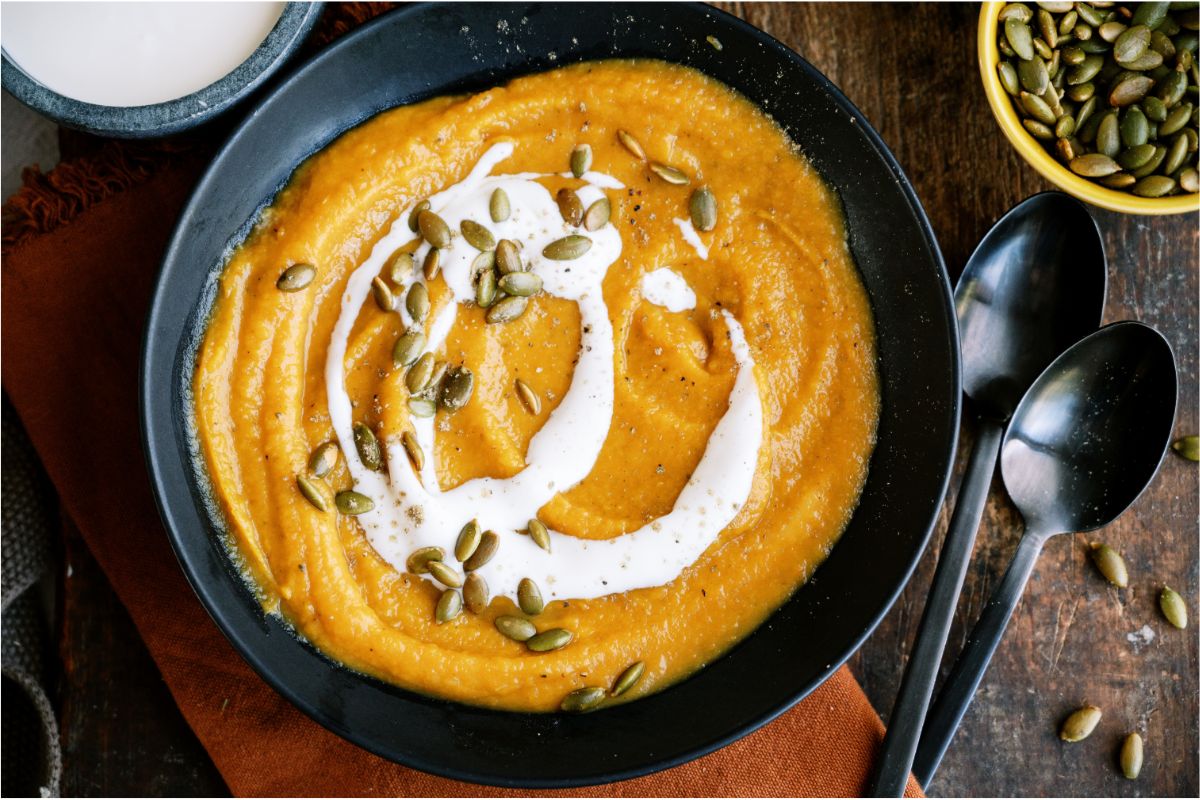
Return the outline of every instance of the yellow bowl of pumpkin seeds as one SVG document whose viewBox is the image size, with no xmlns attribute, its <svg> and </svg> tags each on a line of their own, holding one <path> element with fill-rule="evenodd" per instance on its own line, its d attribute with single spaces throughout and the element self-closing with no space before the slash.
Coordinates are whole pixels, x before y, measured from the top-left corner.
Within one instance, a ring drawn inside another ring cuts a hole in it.
<svg viewBox="0 0 1200 800">
<path fill-rule="evenodd" d="M 978 28 L 978 59 L 986 96 L 1000 128 L 1025 161 L 1051 183 L 1083 201 L 1117 212 L 1147 215 L 1200 211 L 1198 147 L 1200 99 L 1197 95 L 1197 9 L 1195 3 L 1077 2 L 1029 2 L 984 2 Z"/>
</svg>

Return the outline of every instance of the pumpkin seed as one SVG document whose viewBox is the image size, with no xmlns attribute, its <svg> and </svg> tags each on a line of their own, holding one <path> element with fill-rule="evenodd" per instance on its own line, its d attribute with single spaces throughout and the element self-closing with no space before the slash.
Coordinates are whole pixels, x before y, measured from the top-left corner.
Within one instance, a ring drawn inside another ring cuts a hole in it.
<svg viewBox="0 0 1200 800">
<path fill-rule="evenodd" d="M 433 546 L 426 546 L 413 551 L 406 560 L 406 569 L 413 574 L 428 574 L 428 564 L 435 561 L 440 562 L 445 559 L 445 552 L 441 547 Z"/>
<path fill-rule="evenodd" d="M 1072 135 L 1075 129 L 1075 119 L 1069 115 L 1065 114 L 1058 119 L 1054 129 L 1054 135 L 1060 139 L 1064 139 Z"/>
<path fill-rule="evenodd" d="M 1148 143 L 1128 148 L 1119 155 L 1117 160 L 1124 169 L 1133 170 L 1145 165 L 1155 154 L 1156 147 Z M 1129 186 L 1136 181 L 1130 174 Z"/>
<path fill-rule="evenodd" d="M 1038 96 L 1026 91 L 1022 91 L 1019 96 L 1019 99 L 1026 112 L 1036 120 L 1048 126 L 1053 126 L 1056 121 L 1056 116 L 1047 104 L 1045 100 Z"/>
<path fill-rule="evenodd" d="M 436 404 L 433 400 L 423 397 L 410 397 L 407 404 L 411 414 L 416 417 L 423 418 L 433 417 L 436 412 Z"/>
<path fill-rule="evenodd" d="M 586 230 L 591 231 L 595 231 L 601 229 L 609 222 L 611 215 L 611 205 L 608 197 L 602 197 L 591 204 L 587 209 L 583 218 L 583 225 Z"/>
<path fill-rule="evenodd" d="M 1027 22 L 1033 19 L 1033 13 L 1029 7 L 1021 3 L 1010 3 L 1005 5 L 998 15 L 999 20 L 1004 21 L 1011 19 L 1016 19 L 1020 21 Z"/>
<path fill-rule="evenodd" d="M 1069 163 L 1069 161 L 1076 157 L 1079 153 L 1073 143 L 1071 138 L 1059 138 L 1055 145 L 1058 156 L 1065 163 Z"/>
<path fill-rule="evenodd" d="M 339 447 L 337 443 L 330 441 L 319 446 L 312 452 L 308 464 L 309 471 L 315 478 L 323 478 L 336 466 L 339 454 Z"/>
<path fill-rule="evenodd" d="M 503 188 L 496 188 L 491 195 L 489 202 L 489 211 L 491 219 L 495 223 L 506 221 L 510 217 L 511 211 L 510 201 L 507 194 Z"/>
<path fill-rule="evenodd" d="M 1136 7 L 1131 21 L 1133 25 L 1142 25 L 1152 29 L 1158 27 L 1165 19 L 1170 3 L 1166 2 L 1139 2 Z"/>
<path fill-rule="evenodd" d="M 1116 84 L 1109 95 L 1110 106 L 1121 107 L 1137 102 L 1143 98 L 1154 84 L 1154 80 L 1147 76 L 1128 77 Z"/>
<path fill-rule="evenodd" d="M 422 283 L 413 283 L 406 296 L 406 309 L 413 320 L 418 323 L 424 322 L 430 310 L 430 300 L 427 287 Z"/>
<path fill-rule="evenodd" d="M 496 301 L 497 295 L 497 284 L 495 271 L 490 268 L 479 272 L 476 278 L 476 304 L 482 308 L 488 308 Z"/>
<path fill-rule="evenodd" d="M 462 591 L 464 601 L 468 610 L 477 615 L 485 611 L 489 602 L 489 590 L 485 579 L 478 573 L 470 573 L 466 577 Z"/>
<path fill-rule="evenodd" d="M 1129 108 L 1120 124 L 1120 139 L 1125 146 L 1130 147 L 1146 144 L 1148 138 L 1149 128 L 1148 120 L 1140 108 L 1135 105 Z"/>
<path fill-rule="evenodd" d="M 1155 172 L 1165 158 L 1166 152 L 1166 148 L 1162 146 L 1156 146 L 1154 155 L 1151 160 L 1141 167 L 1133 170 L 1131 174 L 1136 178 L 1141 178 L 1150 175 Z"/>
<path fill-rule="evenodd" d="M 330 508 L 330 502 L 327 488 L 322 482 L 300 472 L 295 478 L 300 492 L 309 503 L 322 512 L 328 512 Z"/>
<path fill-rule="evenodd" d="M 1085 705 L 1068 716 L 1061 726 L 1060 733 L 1060 739 L 1069 742 L 1078 742 L 1087 738 L 1093 731 L 1099 722 L 1102 715 L 1101 708 L 1089 705 Z"/>
<path fill-rule="evenodd" d="M 526 645 L 529 650 L 536 652 L 548 652 L 560 649 L 570 643 L 574 638 L 571 632 L 562 628 L 555 628 L 537 634 L 526 641 Z"/>
<path fill-rule="evenodd" d="M 1150 175 L 1139 180 L 1132 189 L 1132 193 L 1138 196 L 1151 198 L 1167 196 L 1177 187 L 1174 179 L 1160 175 Z"/>
<path fill-rule="evenodd" d="M 1143 764 L 1143 739 L 1137 732 L 1131 732 L 1124 739 L 1120 750 L 1119 761 L 1123 775 L 1128 779 L 1133 780 L 1137 779 Z"/>
<path fill-rule="evenodd" d="M 715 195 L 706 185 L 697 189 L 692 193 L 689 203 L 690 216 L 694 227 L 699 231 L 706 232 L 714 229 L 717 221 L 717 207 Z"/>
<path fill-rule="evenodd" d="M 534 518 L 529 521 L 527 528 L 531 538 L 540 548 L 548 552 L 551 550 L 551 545 L 548 528 L 539 520 Z"/>
<path fill-rule="evenodd" d="M 1073 3 L 1065 0 L 1060 0 L 1055 2 L 1051 2 L 1047 0 L 1040 0 L 1037 4 L 1040 8 L 1044 9 L 1053 13 L 1064 13 L 1068 11 L 1073 7 Z"/>
<path fill-rule="evenodd" d="M 1107 545 L 1099 542 L 1093 542 L 1091 545 L 1090 554 L 1095 565 L 1100 572 L 1111 584 L 1120 588 L 1126 588 L 1128 584 L 1128 572 L 1124 561 L 1118 552 Z"/>
<path fill-rule="evenodd" d="M 667 183 L 674 185 L 685 185 L 689 183 L 689 179 L 686 173 L 679 169 L 672 166 L 663 164 L 656 162 L 652 162 L 649 167 L 652 172 Z"/>
<path fill-rule="evenodd" d="M 418 229 L 422 237 L 435 248 L 441 249 L 451 246 L 451 232 L 446 222 L 438 215 L 430 210 L 423 210 L 417 214 Z"/>
<path fill-rule="evenodd" d="M 1145 25 L 1134 25 L 1123 31 L 1115 41 L 1113 48 L 1113 57 L 1120 65 L 1136 60 L 1148 49 L 1151 39 L 1151 32 Z"/>
<path fill-rule="evenodd" d="M 1175 627 L 1179 629 L 1186 629 L 1188 615 L 1186 605 L 1182 597 L 1168 586 L 1164 586 L 1159 595 L 1159 606 L 1165 618 Z"/>
<path fill-rule="evenodd" d="M 446 379 L 440 398 L 440 405 L 450 411 L 455 411 L 465 407 L 469 401 L 473 391 L 474 377 L 472 372 L 466 368 L 461 366 L 448 368 Z"/>
<path fill-rule="evenodd" d="M 1034 50 L 1032 42 L 1032 33 L 1029 27 L 1024 21 L 1014 18 L 1010 18 L 1004 21 L 1004 32 L 1006 40 L 1015 53 L 1023 60 L 1030 60 L 1034 55 Z"/>
<path fill-rule="evenodd" d="M 1156 85 L 1154 94 L 1169 108 L 1173 106 L 1181 100 L 1187 88 L 1187 77 L 1185 73 L 1172 70 L 1169 74 L 1160 79 Z"/>
<path fill-rule="evenodd" d="M 1080 130 L 1092 115 L 1098 103 L 1098 98 L 1094 96 L 1090 96 L 1084 100 L 1082 105 L 1076 115 L 1076 129 Z M 1092 84 L 1085 84 L 1091 88 Z"/>
<path fill-rule="evenodd" d="M 1072 34 L 1078 41 L 1085 42 L 1093 38 L 1093 29 L 1089 26 L 1080 22 L 1072 31 Z"/>
<path fill-rule="evenodd" d="M 1160 31 L 1155 31 L 1151 32 L 1150 48 L 1165 59 L 1174 57 L 1176 54 L 1175 46 L 1169 37 Z"/>
<path fill-rule="evenodd" d="M 1058 31 L 1055 19 L 1049 12 L 1044 9 L 1039 9 L 1037 16 L 1038 28 L 1046 45 L 1050 48 L 1054 48 L 1058 42 Z"/>
<path fill-rule="evenodd" d="M 364 494 L 351 490 L 347 490 L 338 493 L 335 497 L 335 504 L 339 512 L 345 515 L 352 516 L 368 512 L 374 508 L 373 501 Z"/>
<path fill-rule="evenodd" d="M 425 455 L 414 433 L 407 430 L 402 433 L 401 438 L 403 446 L 417 473 L 422 472 L 425 462 Z"/>
<path fill-rule="evenodd" d="M 592 241 L 589 237 L 578 234 L 572 234 L 545 245 L 542 254 L 545 258 L 552 260 L 572 260 L 580 257 L 592 247 Z"/>
<path fill-rule="evenodd" d="M 1181 171 L 1178 181 L 1181 190 L 1188 193 L 1195 193 L 1200 192 L 1200 173 L 1194 167 L 1188 167 Z M 1193 454 L 1195 454 L 1195 448 L 1193 445 Z M 1195 439 L 1195 437 L 1190 438 Z"/>
<path fill-rule="evenodd" d="M 1172 447 L 1175 452 L 1182 457 L 1193 462 L 1200 461 L 1200 436 L 1194 435 L 1189 435 L 1180 438 L 1173 442 Z"/>
<path fill-rule="evenodd" d="M 523 271 L 523 266 L 520 256 L 520 252 L 515 243 L 507 239 L 501 239 L 497 244 L 494 256 L 495 266 L 502 275 Z"/>
<path fill-rule="evenodd" d="M 591 146 L 587 144 L 582 144 L 576 146 L 571 152 L 569 161 L 570 165 L 570 171 L 575 178 L 581 178 L 591 168 L 593 157 Z"/>
<path fill-rule="evenodd" d="M 1091 54 L 1086 56 L 1082 62 L 1074 66 L 1067 72 L 1066 83 L 1070 85 L 1077 85 L 1092 81 L 1104 65 L 1104 59 L 1099 55 Z"/>
<path fill-rule="evenodd" d="M 395 304 L 395 300 L 392 292 L 382 277 L 376 276 L 372 282 L 372 292 L 375 300 L 379 308 L 385 312 L 390 312 L 394 310 Z"/>
<path fill-rule="evenodd" d="M 1180 133 L 1175 139 L 1169 148 L 1162 167 L 1162 171 L 1168 175 L 1173 173 L 1181 167 L 1182 167 L 1188 154 L 1188 138 L 1184 135 Z"/>
<path fill-rule="evenodd" d="M 379 471 L 383 466 L 383 459 L 382 450 L 377 438 L 369 426 L 362 422 L 354 424 L 352 431 L 352 437 L 361 462 L 368 470 Z"/>
<path fill-rule="evenodd" d="M 626 668 L 615 681 L 610 692 L 611 697 L 617 697 L 625 693 L 637 683 L 644 673 L 645 665 L 644 661 L 638 661 Z"/>
<path fill-rule="evenodd" d="M 1081 48 L 1072 46 L 1061 49 L 1063 62 L 1069 66 L 1075 66 L 1080 64 L 1086 59 L 1087 55 Z"/>
<path fill-rule="evenodd" d="M 316 268 L 310 263 L 296 263 L 285 269 L 277 280 L 276 285 L 279 290 L 288 293 L 297 292 L 307 287 L 312 281 L 316 274 Z"/>
<path fill-rule="evenodd" d="M 578 195 L 572 188 L 564 187 L 556 193 L 556 202 L 563 220 L 573 227 L 577 227 L 582 223 L 584 208 Z"/>
<path fill-rule="evenodd" d="M 1019 61 L 1016 69 L 1019 82 L 1023 88 L 1036 95 L 1042 95 L 1050 87 L 1050 77 L 1045 62 L 1040 57 L 1036 56 L 1028 61 Z"/>
<path fill-rule="evenodd" d="M 1107 113 L 1101 121 L 1096 135 L 1096 148 L 1102 154 L 1111 158 L 1117 156 L 1121 148 L 1119 123 L 1116 113 Z"/>
<path fill-rule="evenodd" d="M 498 549 L 500 541 L 498 535 L 493 531 L 484 531 L 481 536 L 478 544 L 469 558 L 463 562 L 464 569 L 468 572 L 476 571 L 488 563 L 494 556 Z"/>
<path fill-rule="evenodd" d="M 431 206 L 430 201 L 426 199 L 418 202 L 410 213 L 408 220 L 408 224 L 411 231 L 416 232 L 419 230 L 419 216 L 422 211 L 429 210 Z"/>
<path fill-rule="evenodd" d="M 443 561 L 434 561 L 432 560 L 427 563 L 428 573 L 436 580 L 449 588 L 461 588 L 465 578 L 457 572 Z"/>
<path fill-rule="evenodd" d="M 427 387 L 433 375 L 435 361 L 432 353 L 426 352 L 409 368 L 405 378 L 406 387 L 411 395 L 417 395 Z"/>
<path fill-rule="evenodd" d="M 1168 110 L 1165 104 L 1158 98 L 1154 96 L 1147 96 L 1143 101 L 1141 105 L 1146 117 L 1154 122 L 1163 123 L 1167 118 L 1168 114 Z"/>
<path fill-rule="evenodd" d="M 424 333 L 416 326 L 410 328 L 398 338 L 393 348 L 392 356 L 394 365 L 398 367 L 407 367 L 416 361 L 424 350 L 426 342 Z"/>
<path fill-rule="evenodd" d="M 1005 91 L 1010 95 L 1015 96 L 1019 93 L 1020 87 L 1019 76 L 1017 71 L 1009 61 L 1002 60 L 997 63 L 998 76 Z"/>
<path fill-rule="evenodd" d="M 440 624 L 450 621 L 461 615 L 463 606 L 463 600 L 461 595 L 453 589 L 447 589 L 441 595 L 436 606 L 435 613 L 435 621 Z"/>
<path fill-rule="evenodd" d="M 515 380 L 515 388 L 517 396 L 529 413 L 536 416 L 540 413 L 541 407 L 541 401 L 539 395 L 524 381 L 519 378 Z"/>
<path fill-rule="evenodd" d="M 1021 3 L 1010 3 L 1005 5 L 998 15 L 999 20 L 1004 21 L 1011 19 L 1027 22 L 1033 19 L 1033 13 L 1029 7 Z"/>
<path fill-rule="evenodd" d="M 644 149 L 635 137 L 623 129 L 617 130 L 617 137 L 622 146 L 633 155 L 640 160 L 645 161 L 647 157 Z"/>
<path fill-rule="evenodd" d="M 515 320 L 524 314 L 528 304 L 528 298 L 519 296 L 509 296 L 495 303 L 488 311 L 485 318 L 488 324 L 504 324 Z"/>
<path fill-rule="evenodd" d="M 388 275 L 392 283 L 402 283 L 407 280 L 410 275 L 413 275 L 413 271 L 416 263 L 413 259 L 413 253 L 394 253 L 388 261 Z"/>
<path fill-rule="evenodd" d="M 495 619 L 494 624 L 498 631 L 509 639 L 519 642 L 526 642 L 538 633 L 533 623 L 524 618 L 510 615 L 501 615 Z"/>
<path fill-rule="evenodd" d="M 422 398 L 424 398 L 434 401 L 440 396 L 445 377 L 448 370 L 448 364 L 444 361 L 436 361 L 428 382 L 420 394 Z"/>
<path fill-rule="evenodd" d="M 522 612 L 531 616 L 538 616 L 544 609 L 544 602 L 539 589 L 534 581 L 529 578 L 522 578 L 518 585 L 518 604 Z"/>
<path fill-rule="evenodd" d="M 1187 122 L 1191 115 L 1192 109 L 1191 104 L 1185 103 L 1170 110 L 1165 120 L 1159 125 L 1159 136 L 1168 136 L 1183 128 Z"/>
<path fill-rule="evenodd" d="M 471 557 L 478 547 L 481 537 L 481 531 L 477 521 L 473 519 L 464 525 L 457 538 L 454 552 L 456 558 L 461 562 L 465 561 Z"/>
<path fill-rule="evenodd" d="M 460 229 L 465 240 L 472 246 L 478 250 L 484 251 L 494 249 L 496 242 L 495 237 L 489 229 L 474 220 L 466 219 L 460 223 Z"/>
<path fill-rule="evenodd" d="M 600 687 L 584 687 L 570 692 L 562 701 L 560 705 L 561 710 L 568 713 L 582 713 L 592 710 L 601 704 L 605 697 L 606 691 Z"/>
<path fill-rule="evenodd" d="M 1100 153 L 1094 153 L 1077 157 L 1070 162 L 1069 167 L 1075 173 L 1085 177 L 1100 177 L 1112 174 L 1120 171 L 1120 165 L 1110 157 Z"/>
<path fill-rule="evenodd" d="M 539 276 L 531 272 L 514 272 L 502 276 L 498 282 L 499 288 L 510 295 L 524 297 L 532 296 L 542 289 L 543 281 Z"/>
<path fill-rule="evenodd" d="M 1163 62 L 1163 56 L 1154 50 L 1148 50 L 1135 60 L 1121 64 L 1125 69 L 1140 72 L 1153 70 L 1162 66 Z"/>
<path fill-rule="evenodd" d="M 1121 22 L 1116 20 L 1105 22 L 1098 26 L 1097 32 L 1101 39 L 1107 42 L 1112 43 L 1116 42 L 1122 33 L 1127 30 L 1127 26 Z"/>
<path fill-rule="evenodd" d="M 423 263 L 423 274 L 426 281 L 431 281 L 436 278 L 440 271 L 441 251 L 435 247 L 431 247 L 426 254 Z"/>
<path fill-rule="evenodd" d="M 1042 38 L 1038 37 L 1033 39 L 1033 44 L 1036 56 L 1046 61 L 1050 60 L 1052 56 L 1052 51 L 1050 47 Z"/>
</svg>

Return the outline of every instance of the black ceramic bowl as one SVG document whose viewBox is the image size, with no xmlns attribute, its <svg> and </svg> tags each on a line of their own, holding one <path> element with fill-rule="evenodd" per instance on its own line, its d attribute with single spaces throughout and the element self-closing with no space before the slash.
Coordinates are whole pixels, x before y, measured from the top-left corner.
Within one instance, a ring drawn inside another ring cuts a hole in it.
<svg viewBox="0 0 1200 800">
<path fill-rule="evenodd" d="M 416 5 L 391 13 L 337 42 L 279 86 L 234 133 L 194 192 L 166 254 L 146 331 L 141 392 L 145 448 L 161 512 L 184 571 L 217 624 L 265 680 L 309 715 L 338 734 L 380 755 L 428 772 L 484 783 L 530 787 L 566 786 L 622 779 L 674 765 L 719 748 L 770 720 L 813 690 L 851 655 L 891 606 L 923 550 L 944 495 L 957 433 L 960 391 L 957 333 L 948 280 L 929 223 L 903 172 L 864 118 L 829 81 L 793 52 L 749 25 L 704 5 L 534 5 Z M 230 563 L 215 521 L 206 512 L 186 437 L 185 389 L 193 370 L 193 346 L 206 316 L 223 256 L 303 159 L 380 110 L 441 94 L 480 90 L 516 76 L 582 60 L 644 55 L 691 65 L 754 99 L 787 130 L 844 203 L 850 242 L 875 313 L 882 398 L 878 443 L 860 504 L 844 536 L 812 579 L 752 635 L 723 657 L 680 684 L 635 702 L 581 716 L 519 714 L 487 710 L 421 696 L 348 671 L 289 634 L 277 619 L 265 616 Z M 710 35 L 720 40 L 720 52 L 705 41 Z"/>
<path fill-rule="evenodd" d="M 27 106 L 62 125 L 99 135 L 121 138 L 144 138 L 164 136 L 194 127 L 219 115 L 249 95 L 281 67 L 300 45 L 320 16 L 323 3 L 290 2 L 286 4 L 279 19 L 266 38 L 242 64 L 219 80 L 193 93 L 174 100 L 150 105 L 123 107 L 100 105 L 80 101 L 60 94 L 40 83 L 22 69 L 4 53 L 0 67 L 3 88 Z"/>
</svg>

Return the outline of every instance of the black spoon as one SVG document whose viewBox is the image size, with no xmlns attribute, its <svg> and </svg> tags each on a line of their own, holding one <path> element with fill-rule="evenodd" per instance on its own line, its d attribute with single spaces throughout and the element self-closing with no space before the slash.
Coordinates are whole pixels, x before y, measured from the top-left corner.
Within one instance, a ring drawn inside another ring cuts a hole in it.
<svg viewBox="0 0 1200 800">
<path fill-rule="evenodd" d="M 1053 359 L 1100 324 L 1106 288 L 1106 260 L 1098 228 L 1082 204 L 1063 193 L 1049 192 L 1030 197 L 1006 213 L 985 236 L 968 261 L 955 292 L 963 365 L 963 386 L 979 417 L 976 439 L 941 552 L 912 653 L 891 715 L 871 796 L 900 797 L 904 791 L 991 482 L 1005 425 L 1028 386 Z"/>
<path fill-rule="evenodd" d="M 981 615 L 926 721 L 913 770 L 923 786 L 932 778 L 984 674 L 1045 542 L 1058 533 L 1093 530 L 1111 522 L 1133 503 L 1156 474 L 1171 438 L 1177 402 L 1177 372 L 1171 347 L 1157 331 L 1138 322 L 1119 322 L 1101 329 L 1064 352 L 1033 384 L 1013 415 L 1001 454 L 1002 473 L 1008 493 L 1025 520 L 1025 531 L 1010 566 Z"/>
</svg>

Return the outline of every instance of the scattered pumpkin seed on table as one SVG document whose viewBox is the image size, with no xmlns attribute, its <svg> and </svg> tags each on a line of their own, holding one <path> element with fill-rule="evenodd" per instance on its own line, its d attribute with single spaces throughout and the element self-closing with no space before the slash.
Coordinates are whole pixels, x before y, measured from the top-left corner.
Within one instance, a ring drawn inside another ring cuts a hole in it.
<svg viewBox="0 0 1200 800">
<path fill-rule="evenodd" d="M 1099 542 L 1093 542 L 1090 547 L 1090 555 L 1096 567 L 1109 583 L 1120 588 L 1126 588 L 1128 584 L 1128 572 L 1124 560 L 1118 552 L 1107 545 Z"/>
<path fill-rule="evenodd" d="M 1200 190 L 1195 107 L 1198 95 L 1196 10 L 1194 4 L 1148 3 L 1048 3 L 1008 3 L 999 11 L 997 75 L 1026 131 L 1072 172 L 1108 188 L 1143 197 L 1163 197 Z"/>
<path fill-rule="evenodd" d="M 1191 461 L 1200 461 L 1200 436 L 1194 435 L 1189 435 L 1178 439 L 1171 445 L 1175 452 L 1182 457 Z"/>
<path fill-rule="evenodd" d="M 1188 618 L 1187 607 L 1181 595 L 1168 586 L 1164 586 L 1159 595 L 1159 606 L 1165 618 L 1175 627 L 1179 629 L 1186 629 Z"/>
<path fill-rule="evenodd" d="M 1123 740 L 1119 756 L 1119 761 L 1124 777 L 1128 779 L 1133 780 L 1137 778 L 1142 767 L 1144 755 L 1143 742 L 1142 737 L 1136 732 L 1131 732 Z"/>
<path fill-rule="evenodd" d="M 1101 709 L 1091 705 L 1085 705 L 1072 713 L 1064 721 L 1060 729 L 1060 738 L 1064 741 L 1075 743 L 1086 739 L 1094 730 L 1098 724 L 1102 715 Z"/>
</svg>

